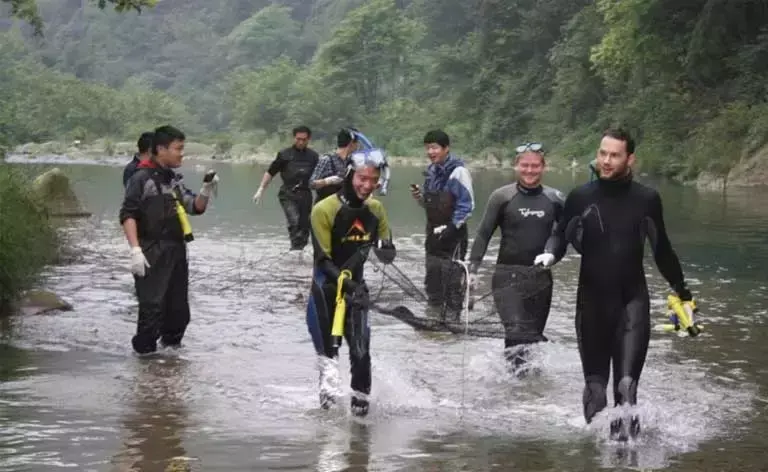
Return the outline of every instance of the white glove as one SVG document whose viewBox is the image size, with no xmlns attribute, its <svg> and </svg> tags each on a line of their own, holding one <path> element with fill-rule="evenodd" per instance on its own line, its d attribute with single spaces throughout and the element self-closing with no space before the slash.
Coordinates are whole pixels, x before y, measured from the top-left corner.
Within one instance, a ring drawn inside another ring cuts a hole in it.
<svg viewBox="0 0 768 472">
<path fill-rule="evenodd" d="M 334 175 L 335 176 L 331 176 L 324 179 L 323 180 L 326 186 L 331 185 L 337 185 L 343 183 L 344 179 L 341 177 Z"/>
<path fill-rule="evenodd" d="M 547 253 L 543 253 L 538 255 L 537 255 L 534 261 L 534 265 L 541 265 L 544 267 L 549 267 L 554 263 L 555 257 L 553 254 Z"/>
<path fill-rule="evenodd" d="M 150 266 L 143 253 L 141 247 L 137 246 L 131 248 L 131 272 L 139 277 L 144 277 L 146 273 L 146 268 L 149 268 Z"/>
<path fill-rule="evenodd" d="M 442 226 L 438 226 L 433 229 L 433 233 L 434 235 L 438 235 L 442 233 L 447 227 L 447 225 L 440 225 Z"/>
<path fill-rule="evenodd" d="M 211 169 L 205 175 L 203 180 L 203 184 L 199 194 L 209 199 L 211 195 L 217 196 L 218 185 L 219 181 L 219 177 L 215 171 Z"/>
<path fill-rule="evenodd" d="M 253 198 L 254 203 L 258 204 L 261 202 L 262 192 L 263 194 L 263 189 L 260 187 L 254 195 Z"/>
</svg>

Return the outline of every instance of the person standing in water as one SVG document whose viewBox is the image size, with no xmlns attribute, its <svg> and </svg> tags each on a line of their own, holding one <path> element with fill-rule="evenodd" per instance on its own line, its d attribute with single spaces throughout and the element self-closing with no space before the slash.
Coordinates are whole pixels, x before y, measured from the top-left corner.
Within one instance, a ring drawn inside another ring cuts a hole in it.
<svg viewBox="0 0 768 472">
<path fill-rule="evenodd" d="M 123 184 L 126 188 L 129 178 L 136 172 L 137 168 L 141 162 L 149 160 L 151 153 L 153 134 L 151 131 L 142 133 L 137 142 L 137 152 L 129 163 L 125 167 L 123 173 Z"/>
<path fill-rule="evenodd" d="M 493 297 L 495 305 L 505 329 L 505 353 L 515 372 L 523 374 L 529 345 L 548 340 L 543 334 L 549 314 L 552 296 L 553 281 L 550 269 L 534 268 L 534 259 L 541 253 L 562 215 L 564 196 L 560 191 L 541 184 L 545 163 L 543 146 L 539 143 L 526 143 L 516 148 L 515 167 L 517 178 L 516 182 L 500 187 L 491 193 L 469 255 L 470 286 L 474 286 L 478 271 L 490 240 L 497 228 L 501 229 L 500 247 L 492 280 Z"/>
<path fill-rule="evenodd" d="M 673 249 L 665 228 L 661 198 L 657 191 L 634 180 L 632 170 L 635 160 L 635 140 L 623 129 L 609 129 L 604 132 L 595 157 L 599 179 L 575 188 L 566 198 L 562 223 L 557 225 L 543 253 L 534 261 L 548 267 L 562 259 L 569 243 L 581 256 L 576 308 L 576 331 L 585 384 L 583 395 L 583 414 L 588 423 L 607 406 L 607 387 L 612 366 L 614 405 L 636 405 L 638 385 L 645 361 L 650 337 L 650 301 L 643 263 L 645 239 L 649 240 L 657 267 L 690 313 L 694 307 L 693 296 L 687 287 L 678 257 Z M 611 421 L 611 437 L 622 440 L 636 436 L 641 429 L 638 415 Z"/>
<path fill-rule="evenodd" d="M 321 157 L 310 178 L 310 187 L 316 190 L 316 195 L 315 204 L 328 197 L 337 193 L 342 187 L 347 166 L 347 160 L 348 156 L 357 150 L 358 142 L 355 130 L 348 128 L 341 129 L 337 136 L 337 148 L 335 152 L 330 154 L 326 154 Z"/>
<path fill-rule="evenodd" d="M 303 250 L 309 241 L 310 214 L 313 203 L 313 199 L 310 188 L 310 179 L 319 159 L 318 153 L 308 147 L 311 136 L 311 130 L 305 126 L 300 126 L 293 129 L 294 142 L 291 147 L 281 150 L 264 174 L 260 185 L 253 197 L 255 203 L 260 203 L 263 193 L 275 175 L 279 172 L 283 181 L 278 193 L 278 198 L 284 212 L 288 226 L 291 250 Z"/>
<path fill-rule="evenodd" d="M 214 170 L 208 171 L 204 176 L 201 190 L 197 195 L 188 190 L 174 170 L 182 165 L 185 135 L 179 130 L 171 126 L 163 126 L 155 129 L 150 159 L 140 163 L 136 172 L 128 181 L 123 202 L 119 212 L 119 219 L 130 247 L 131 263 L 139 309 L 136 334 L 132 338 L 133 349 L 140 354 L 146 354 L 156 351 L 158 337 L 166 347 L 179 347 L 190 319 L 190 310 L 188 300 L 188 278 L 187 243 L 194 240 L 186 214 L 199 215 L 206 211 L 210 196 L 216 192 L 219 179 Z"/>
<path fill-rule="evenodd" d="M 462 285 L 464 269 L 454 261 L 464 261 L 468 244 L 468 233 L 466 224 L 474 209 L 474 198 L 471 174 L 462 161 L 450 153 L 450 137 L 442 130 L 428 131 L 423 140 L 430 163 L 426 171 L 425 181 L 421 187 L 411 183 L 411 195 L 426 211 L 426 238 L 425 242 L 426 262 L 425 286 L 429 305 L 433 307 L 442 307 L 446 305 L 451 312 L 457 313 L 462 308 L 463 294 Z"/>
<path fill-rule="evenodd" d="M 332 327 L 337 316 L 344 316 L 344 338 L 348 345 L 351 368 L 351 411 L 357 416 L 365 416 L 368 411 L 371 386 L 370 328 L 368 317 L 369 294 L 364 275 L 364 265 L 371 247 L 382 263 L 389 264 L 394 260 L 396 253 L 385 208 L 381 202 L 371 196 L 378 186 L 382 170 L 386 164 L 379 153 L 360 151 L 350 156 L 342 189 L 336 194 L 323 199 L 313 207 L 311 217 L 312 238 L 314 251 L 314 268 L 306 320 L 318 360 L 320 406 L 326 409 L 336 402 L 339 392 L 338 355 L 341 339 L 333 336 Z M 341 313 L 337 311 L 339 294 L 349 300 Z"/>
</svg>

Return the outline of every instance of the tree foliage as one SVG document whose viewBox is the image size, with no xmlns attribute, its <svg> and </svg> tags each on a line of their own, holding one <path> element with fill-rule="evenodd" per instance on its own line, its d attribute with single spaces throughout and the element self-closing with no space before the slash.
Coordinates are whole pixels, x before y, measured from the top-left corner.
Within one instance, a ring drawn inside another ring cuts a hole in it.
<svg viewBox="0 0 768 472">
<path fill-rule="evenodd" d="M 15 85 L 1 89 L 2 98 L 11 97 L 0 113 L 0 132 L 12 141 L 47 138 L 81 129 L 94 136 L 133 133 L 154 120 L 178 120 L 191 128 L 220 135 L 282 135 L 300 122 L 310 125 L 319 139 L 329 139 L 341 125 L 356 124 L 394 152 L 415 152 L 427 127 L 443 127 L 469 156 L 480 156 L 485 148 L 509 149 L 520 140 L 541 139 L 557 155 L 587 160 L 594 151 L 597 133 L 609 125 L 621 124 L 637 134 L 643 169 L 664 174 L 693 176 L 702 171 L 720 172 L 768 142 L 768 120 L 762 119 L 768 93 L 768 0 L 369 0 L 165 0 L 146 10 L 151 1 L 91 1 L 83 6 L 82 0 L 4 0 L 21 19 L 40 12 L 42 37 L 5 35 L 0 52 L 0 75 Z M 716 157 L 714 139 L 725 141 L 729 150 Z"/>
</svg>

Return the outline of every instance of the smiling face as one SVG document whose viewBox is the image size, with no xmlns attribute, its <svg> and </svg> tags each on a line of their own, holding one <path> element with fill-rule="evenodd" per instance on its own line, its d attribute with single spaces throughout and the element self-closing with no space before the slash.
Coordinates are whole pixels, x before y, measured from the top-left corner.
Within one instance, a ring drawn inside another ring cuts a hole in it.
<svg viewBox="0 0 768 472">
<path fill-rule="evenodd" d="M 519 182 L 526 187 L 533 188 L 539 186 L 545 167 L 545 163 L 543 155 L 537 152 L 527 151 L 517 157 L 515 167 Z"/>
<path fill-rule="evenodd" d="M 358 198 L 364 200 L 368 198 L 378 186 L 381 173 L 379 168 L 372 166 L 363 166 L 355 171 L 352 177 L 352 186 Z"/>
<path fill-rule="evenodd" d="M 184 145 L 184 141 L 180 140 L 174 140 L 167 146 L 157 146 L 157 161 L 163 166 L 169 168 L 176 168 L 181 167 L 183 158 Z"/>
<path fill-rule="evenodd" d="M 449 153 L 449 146 L 444 147 L 439 144 L 435 143 L 428 143 L 424 145 L 428 157 L 431 163 L 439 164 L 445 161 Z"/>
<path fill-rule="evenodd" d="M 635 160 L 635 155 L 627 152 L 627 143 L 628 142 L 608 136 L 602 138 L 597 154 L 596 164 L 601 179 L 610 180 L 620 178 L 626 175 L 633 164 Z"/>
</svg>

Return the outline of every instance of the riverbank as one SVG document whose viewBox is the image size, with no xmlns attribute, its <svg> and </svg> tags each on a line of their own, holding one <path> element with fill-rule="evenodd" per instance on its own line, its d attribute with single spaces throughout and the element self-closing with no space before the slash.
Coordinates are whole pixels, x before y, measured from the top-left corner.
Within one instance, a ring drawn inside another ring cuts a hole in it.
<svg viewBox="0 0 768 472">
<path fill-rule="evenodd" d="M 97 164 L 122 165 L 135 153 L 136 145 L 132 142 L 113 142 L 103 139 L 89 143 L 52 141 L 44 143 L 28 143 L 17 146 L 9 151 L 10 160 L 22 160 L 26 162 L 37 159 L 55 163 L 63 163 L 92 162 Z M 278 150 L 266 145 L 259 146 L 245 143 L 236 144 L 224 151 L 213 145 L 188 140 L 185 144 L 185 160 L 190 161 L 226 162 L 234 164 L 254 164 L 267 165 L 272 162 Z M 511 169 L 514 161 L 505 154 L 503 149 L 487 149 L 474 158 L 465 158 L 469 168 L 480 169 Z M 421 167 L 428 164 L 425 156 L 390 156 L 388 158 L 390 165 L 401 167 Z M 548 155 L 548 168 L 553 171 L 562 171 L 571 169 L 570 163 L 566 164 L 564 160 Z M 318 149 L 321 153 L 326 150 Z"/>
</svg>

